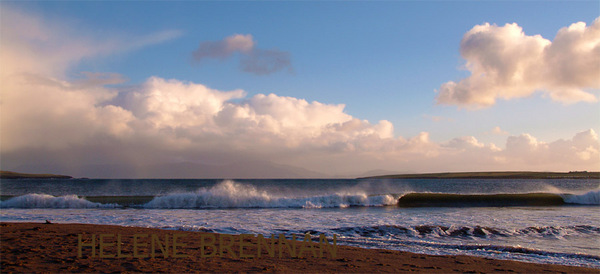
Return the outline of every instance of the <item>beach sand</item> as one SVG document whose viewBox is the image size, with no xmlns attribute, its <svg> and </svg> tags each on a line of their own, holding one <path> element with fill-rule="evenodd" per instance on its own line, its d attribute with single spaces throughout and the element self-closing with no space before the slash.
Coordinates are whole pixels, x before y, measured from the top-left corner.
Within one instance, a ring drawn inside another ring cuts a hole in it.
<svg viewBox="0 0 600 274">
<path fill-rule="evenodd" d="M 261 257 L 257 258 L 257 237 L 245 241 L 242 255 L 255 257 L 240 258 L 239 237 L 211 233 L 191 232 L 119 226 L 80 224 L 0 223 L 0 251 L 1 269 L 2 273 L 19 272 L 286 272 L 410 272 L 414 271 L 425 272 L 520 272 L 537 273 L 544 272 L 599 273 L 598 269 L 546 264 L 538 264 L 464 256 L 436 256 L 377 249 L 366 249 L 337 245 L 337 249 L 333 249 L 331 235 L 327 235 L 329 245 L 318 245 L 318 237 L 313 238 L 313 252 L 304 245 L 303 258 L 291 257 L 286 245 L 282 245 L 281 258 L 277 246 L 284 241 L 274 243 L 273 258 L 266 249 L 267 245 L 262 245 Z M 211 252 L 210 248 L 202 249 L 202 239 L 207 247 L 213 236 L 215 240 L 215 247 L 224 249 L 223 254 Z M 100 258 L 100 234 L 111 234 L 102 236 L 103 249 L 102 255 L 110 258 Z M 155 257 L 151 258 L 152 242 L 155 238 Z M 120 235 L 121 248 L 119 256 L 127 258 L 117 258 L 119 252 L 117 235 Z M 138 256 L 143 258 L 134 258 L 134 239 Z M 298 253 L 303 243 L 299 241 L 296 246 Z M 216 254 L 212 257 L 202 257 L 203 251 L 205 255 Z M 95 242 L 95 247 L 92 251 L 92 238 Z M 228 249 L 231 239 L 234 244 Z M 188 257 L 181 258 L 172 255 Z M 79 252 L 81 242 L 81 255 Z"/>
</svg>

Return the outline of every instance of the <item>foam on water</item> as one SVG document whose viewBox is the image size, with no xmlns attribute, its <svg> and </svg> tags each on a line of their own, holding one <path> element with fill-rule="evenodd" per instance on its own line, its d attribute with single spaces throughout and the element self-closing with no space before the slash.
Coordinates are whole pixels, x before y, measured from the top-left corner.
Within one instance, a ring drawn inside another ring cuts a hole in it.
<svg viewBox="0 0 600 274">
<path fill-rule="evenodd" d="M 583 236 L 588 235 L 600 237 L 600 227 L 587 225 L 565 226 L 534 226 L 516 229 L 511 229 L 474 225 L 476 226 L 459 226 L 453 225 L 449 226 L 431 225 L 421 225 L 412 227 L 408 227 L 395 225 L 379 225 L 377 226 L 349 227 L 336 228 L 335 231 L 343 235 L 354 236 L 358 235 L 362 236 L 377 237 L 392 237 L 401 235 L 418 238 L 437 238 L 441 237 L 456 238 L 472 238 L 470 239 L 483 238 L 524 237 L 552 238 L 559 239 L 571 236 Z"/>
<path fill-rule="evenodd" d="M 119 208 L 128 207 L 154 209 L 199 209 L 232 208 L 335 208 L 358 207 L 375 207 L 395 205 L 403 207 L 494 207 L 517 206 L 551 206 L 574 205 L 600 205 L 600 190 L 594 190 L 578 194 L 533 193 L 513 194 L 459 194 L 437 193 L 408 193 L 404 194 L 392 193 L 372 194 L 360 188 L 331 190 L 325 192 L 321 195 L 299 191 L 295 193 L 282 193 L 270 188 L 262 189 L 251 184 L 240 183 L 230 180 L 226 180 L 209 187 L 202 187 L 194 191 L 168 194 L 159 196 L 86 196 L 68 195 L 56 196 L 44 194 L 29 194 L 13 197 L 5 201 L 0 202 L 0 207 L 7 208 Z"/>
<path fill-rule="evenodd" d="M 584 194 L 579 195 L 575 195 L 565 194 L 561 195 L 563 199 L 566 203 L 576 204 L 593 205 L 600 205 L 600 190 L 593 190 L 595 191 L 590 191 Z"/>
<path fill-rule="evenodd" d="M 218 184 L 209 188 L 201 188 L 195 192 L 191 193 L 177 193 L 156 197 L 151 201 L 142 206 L 146 208 L 183 209 L 222 208 L 327 208 L 355 206 L 374 206 L 395 205 L 396 199 L 391 195 L 385 195 L 369 196 L 365 193 L 347 194 L 332 194 L 319 196 L 305 197 L 288 197 L 272 194 L 266 191 L 257 189 L 255 186 L 238 183 L 231 180 L 226 180 Z"/>
<path fill-rule="evenodd" d="M 268 235 L 272 233 L 296 234 L 313 233 L 337 234 L 339 244 L 434 254 L 473 255 L 533 262 L 569 264 L 600 268 L 600 227 L 598 217 L 600 213 L 598 180 L 403 180 L 244 180 L 232 181 L 210 180 L 94 180 L 73 179 L 36 181 L 1 180 L 0 221 L 23 222 L 88 223 L 239 234 L 244 233 Z M 393 205 L 406 193 L 416 193 L 427 201 L 439 198 L 449 201 L 456 198 L 458 206 L 412 207 L 386 206 Z M 516 198 L 529 204 L 529 198 L 559 200 L 559 205 L 505 205 Z M 485 207 L 463 206 L 465 198 L 470 198 L 478 204 L 483 200 Z"/>
<path fill-rule="evenodd" d="M 43 194 L 27 194 L 9 199 L 9 200 L 0 202 L 0 208 L 114 208 L 119 206 L 115 204 L 110 204 L 94 203 L 74 195 L 68 195 L 56 197 L 51 195 Z"/>
<path fill-rule="evenodd" d="M 241 210 L 233 209 L 157 209 L 123 208 L 112 210 L 97 208 L 62 209 L 52 208 L 34 210 L 18 208 L 1 209 L 0 221 L 42 222 L 47 219 L 55 223 L 91 223 L 146 227 L 191 231 L 201 231 L 236 234 L 269 234 L 301 235 L 307 232 L 314 234 L 338 235 L 338 244 L 351 245 L 367 248 L 380 248 L 441 255 L 473 255 L 535 262 L 569 264 L 600 268 L 600 250 L 597 245 L 600 234 L 597 218 L 600 208 L 587 206 L 534 208 L 522 207 L 500 208 L 432 208 L 360 207 L 317 209 L 247 208 Z"/>
</svg>

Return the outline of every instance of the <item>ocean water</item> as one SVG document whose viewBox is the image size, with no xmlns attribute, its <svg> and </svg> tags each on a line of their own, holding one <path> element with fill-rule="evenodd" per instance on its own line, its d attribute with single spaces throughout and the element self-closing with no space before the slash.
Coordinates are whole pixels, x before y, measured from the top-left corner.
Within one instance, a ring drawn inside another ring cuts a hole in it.
<svg viewBox="0 0 600 274">
<path fill-rule="evenodd" d="M 269 235 L 283 233 L 287 236 L 324 233 L 328 236 L 337 235 L 338 244 L 433 254 L 460 254 L 535 262 L 584 266 L 600 268 L 600 180 L 594 180 L 440 179 L 360 180 L 349 179 L 331 180 L 182 180 L 178 179 L 124 180 L 71 179 L 67 180 L 1 180 L 0 185 L 0 221 L 21 222 L 43 222 L 107 224 L 237 234 L 245 233 Z"/>
</svg>

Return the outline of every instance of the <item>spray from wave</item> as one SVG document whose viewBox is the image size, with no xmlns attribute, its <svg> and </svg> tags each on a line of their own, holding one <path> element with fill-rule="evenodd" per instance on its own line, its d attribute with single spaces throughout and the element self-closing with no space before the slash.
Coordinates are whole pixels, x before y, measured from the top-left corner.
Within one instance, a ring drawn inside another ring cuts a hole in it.
<svg viewBox="0 0 600 274">
<path fill-rule="evenodd" d="M 0 208 L 114 208 L 119 206 L 115 204 L 106 204 L 91 202 L 75 195 L 68 195 L 56 197 L 51 195 L 43 194 L 28 194 L 20 196 L 4 201 L 0 202 Z"/>
<path fill-rule="evenodd" d="M 566 203 L 574 204 L 593 205 L 600 205 L 600 190 L 596 190 L 594 191 L 590 191 L 586 193 L 578 195 L 576 195 L 564 194 L 560 195 Z"/>
<path fill-rule="evenodd" d="M 145 208 L 188 209 L 213 208 L 324 208 L 358 206 L 374 206 L 395 205 L 396 199 L 391 195 L 384 195 L 370 196 L 365 193 L 346 194 L 332 194 L 319 196 L 301 197 L 290 197 L 277 195 L 266 191 L 257 189 L 255 186 L 238 183 L 231 180 L 226 180 L 218 184 L 209 188 L 202 188 L 192 193 L 179 193 L 156 197 L 151 201 L 144 205 Z"/>
<path fill-rule="evenodd" d="M 241 183 L 230 180 L 226 180 L 212 186 L 199 188 L 195 191 L 189 192 L 174 193 L 158 196 L 87 196 L 83 197 L 75 195 L 54 196 L 45 194 L 29 194 L 13 197 L 0 202 L 0 208 L 125 208 L 170 209 L 203 209 L 226 208 L 334 208 L 357 207 L 375 207 L 395 205 L 402 207 L 470 207 L 541 206 L 585 205 L 600 205 L 600 189 L 572 194 L 545 193 L 499 194 L 463 194 L 414 192 L 401 194 L 368 185 L 360 185 L 349 188 L 330 187 L 319 194 L 315 191 L 309 192 L 299 190 L 295 191 L 290 190 L 256 186 L 251 184 Z"/>
</svg>

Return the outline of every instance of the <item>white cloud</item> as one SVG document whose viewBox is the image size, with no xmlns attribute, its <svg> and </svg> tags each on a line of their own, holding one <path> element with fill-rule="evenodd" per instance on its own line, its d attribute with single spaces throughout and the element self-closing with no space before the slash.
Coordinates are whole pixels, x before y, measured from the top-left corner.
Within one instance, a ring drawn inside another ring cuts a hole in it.
<svg viewBox="0 0 600 274">
<path fill-rule="evenodd" d="M 456 138 L 448 142 L 445 146 L 451 148 L 463 149 L 478 148 L 484 147 L 484 144 L 480 143 L 475 137 L 471 136 L 466 136 L 462 137 Z"/>
<path fill-rule="evenodd" d="M 2 130 L 2 151 L 10 151 L 35 147 L 57 149 L 77 145 L 85 144 L 101 136 L 120 136 L 130 133 L 131 130 L 127 124 L 133 117 L 129 112 L 119 107 L 111 105 L 100 106 L 102 103 L 114 97 L 116 92 L 105 88 L 100 85 L 81 85 L 46 77 L 25 74 L 17 76 L 2 77 Z"/>
<path fill-rule="evenodd" d="M 56 149 L 86 143 L 102 136 L 115 137 L 133 133 L 128 124 L 134 116 L 128 111 L 107 103 L 117 95 L 117 91 L 103 86 L 122 83 L 127 80 L 121 75 L 114 73 L 81 72 L 81 79 L 69 81 L 64 79 L 67 70 L 82 60 L 130 50 L 176 38 L 182 33 L 178 31 L 168 31 L 155 33 L 141 37 L 131 36 L 127 42 L 113 37 L 102 37 L 105 39 L 94 39 L 80 33 L 74 28 L 58 22 L 50 21 L 3 5 L 1 12 L 0 37 L 1 35 L 0 57 L 2 64 L 0 72 L 1 104 L 3 114 L 1 118 L 2 150 L 7 151 L 32 147 L 39 147 Z"/>
<path fill-rule="evenodd" d="M 122 107 L 130 111 L 137 119 L 137 123 L 162 134 L 170 133 L 176 134 L 178 139 L 190 141 L 212 138 L 224 143 L 238 143 L 245 139 L 251 145 L 247 147 L 255 147 L 262 143 L 269 147 L 279 147 L 296 148 L 302 146 L 326 147 L 332 143 L 351 140 L 370 135 L 386 138 L 392 137 L 393 128 L 390 122 L 382 121 L 375 125 L 356 119 L 344 112 L 344 105 L 330 105 L 289 97 L 283 97 L 273 94 L 265 95 L 260 93 L 247 99 L 243 90 L 226 92 L 210 89 L 203 85 L 152 77 L 136 91 L 129 93 Z M 233 103 L 231 99 L 246 99 L 239 103 Z M 170 138 L 176 137 L 166 134 Z"/>
<path fill-rule="evenodd" d="M 10 40 L 1 40 L 0 55 L 15 58 L 3 64 L 0 76 L 1 138 L 2 169 L 38 166 L 52 167 L 53 171 L 67 170 L 75 176 L 87 176 L 77 172 L 77 167 L 111 164 L 140 176 L 147 173 L 134 173 L 144 165 L 181 162 L 226 164 L 242 160 L 249 163 L 266 160 L 310 169 L 328 174 L 357 174 L 374 169 L 422 171 L 529 169 L 542 170 L 596 169 L 600 164 L 598 135 L 592 130 L 577 133 L 572 139 L 543 142 L 528 134 L 508 137 L 505 149 L 480 142 L 473 136 L 464 136 L 445 142 L 432 141 L 427 131 L 411 137 L 395 137 L 392 123 L 384 120 L 373 123 L 345 113 L 343 104 L 328 104 L 272 94 L 259 94 L 249 97 L 243 90 L 221 91 L 201 84 L 154 76 L 140 85 L 123 90 L 106 87 L 125 81 L 125 76 L 113 73 L 81 72 L 81 79 L 69 80 L 62 75 L 79 59 L 96 57 L 104 48 L 74 34 L 54 29 L 51 24 L 37 24 L 37 18 L 12 14 L 22 19 L 18 25 L 2 23 L 2 34 L 11 32 Z M 241 37 L 232 47 L 238 49 L 249 45 Z M 17 35 L 20 26 L 33 30 L 30 34 Z M 50 40 L 54 47 L 38 47 Z M 82 50 L 67 51 L 81 46 Z M 54 51 L 64 59 L 56 58 Z M 266 170 L 264 176 L 271 176 Z"/>
<path fill-rule="evenodd" d="M 553 42 L 538 35 L 526 35 L 516 23 L 499 26 L 489 24 L 477 25 L 465 34 L 461 42 L 461 54 L 467 62 L 466 66 L 472 75 L 457 82 L 450 81 L 441 85 L 436 99 L 438 103 L 455 105 L 471 108 L 491 107 L 498 99 L 509 99 L 529 96 L 537 91 L 542 91 L 556 101 L 571 103 L 580 101 L 593 102 L 597 101 L 596 96 L 587 89 L 600 89 L 600 17 L 589 26 L 582 22 L 575 23 L 558 31 Z"/>
<path fill-rule="evenodd" d="M 0 54 L 2 62 L 1 76 L 24 73 L 56 77 L 64 77 L 66 70 L 86 58 L 91 58 L 134 50 L 180 37 L 184 33 L 178 30 L 165 30 L 141 36 L 134 35 L 123 37 L 116 35 L 107 35 L 103 37 L 96 37 L 92 38 L 78 30 L 73 26 L 58 21 L 50 21 L 30 13 L 26 13 L 8 6 L 2 6 L 0 20 L 1 18 L 0 31 L 2 47 Z"/>
<path fill-rule="evenodd" d="M 198 48 L 192 53 L 193 61 L 200 62 L 205 59 L 209 58 L 226 59 L 238 52 L 244 55 L 240 61 L 240 68 L 242 71 L 259 75 L 264 75 L 273 73 L 287 68 L 291 72 L 293 71 L 291 63 L 291 56 L 289 52 L 281 51 L 277 49 L 271 49 L 267 50 L 257 48 L 252 35 L 248 34 L 244 35 L 240 34 L 235 34 L 219 41 L 213 41 L 201 42 Z"/>
<path fill-rule="evenodd" d="M 517 136 L 508 136 L 506 148 L 503 154 L 515 164 L 534 166 L 541 166 L 546 165 L 553 167 L 563 165 L 567 163 L 573 165 L 573 169 L 577 170 L 576 163 L 592 163 L 597 166 L 591 169 L 597 169 L 600 158 L 599 149 L 600 151 L 600 143 L 597 135 L 594 130 L 590 129 L 576 134 L 571 140 L 565 140 L 561 139 L 550 143 L 539 141 L 534 137 L 528 134 L 524 134 Z"/>
<path fill-rule="evenodd" d="M 229 100 L 243 97 L 245 93 L 241 90 L 226 92 L 210 89 L 205 86 L 197 84 L 183 82 L 175 80 L 167 80 L 156 77 L 151 77 L 139 90 L 128 94 L 126 107 L 138 118 L 148 123 L 151 127 L 161 129 L 169 128 L 194 127 L 205 126 L 210 127 L 212 118 L 220 111 L 224 103 Z"/>
</svg>

